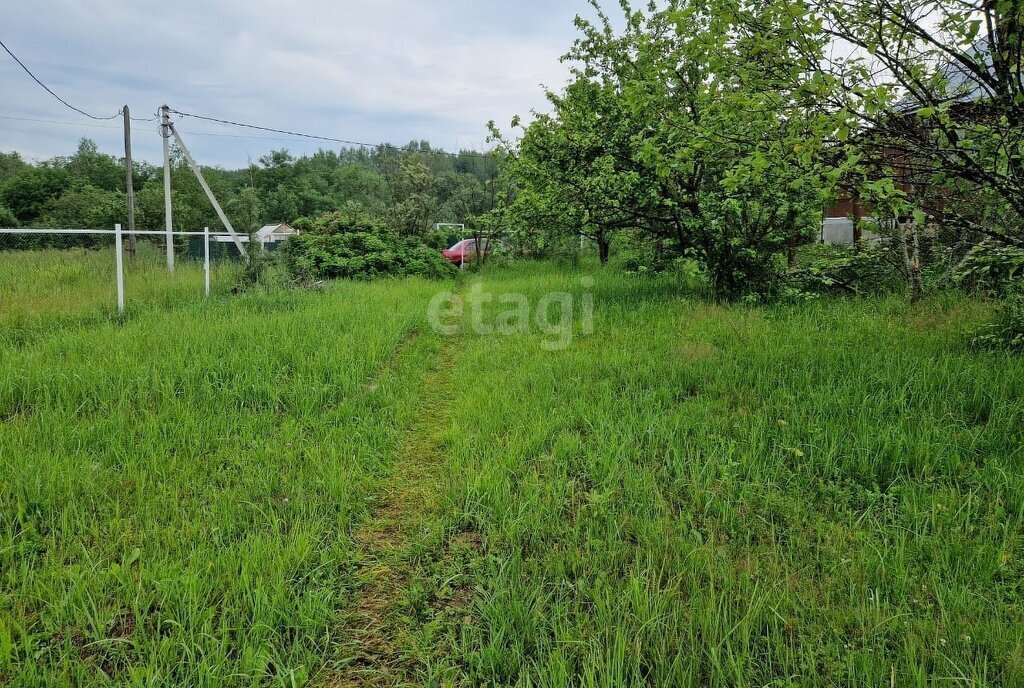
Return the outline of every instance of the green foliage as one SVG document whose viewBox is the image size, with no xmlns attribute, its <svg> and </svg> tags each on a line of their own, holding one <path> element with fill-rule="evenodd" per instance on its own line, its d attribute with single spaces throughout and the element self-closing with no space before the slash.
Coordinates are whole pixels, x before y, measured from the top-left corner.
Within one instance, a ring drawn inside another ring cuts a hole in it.
<svg viewBox="0 0 1024 688">
<path fill-rule="evenodd" d="M 242 262 L 234 289 L 237 292 L 248 290 L 258 287 L 265 287 L 273 285 L 274 281 L 278 276 L 278 271 L 275 270 L 279 262 L 278 253 L 264 250 L 253 234 L 250 234 L 250 240 L 245 246 L 247 260 Z"/>
<path fill-rule="evenodd" d="M 22 171 L 27 165 L 17 152 L 0 152 L 0 185 L 9 178 Z"/>
<path fill-rule="evenodd" d="M 364 214 L 349 212 L 329 213 L 310 223 L 306 233 L 289 238 L 281 250 L 291 277 L 301 283 L 335 278 L 368 279 L 385 276 L 418 276 L 432 278 L 452 277 L 456 269 L 443 258 L 437 250 L 422 244 L 417 237 L 405 236 Z"/>
<path fill-rule="evenodd" d="M 5 181 L 0 187 L 0 203 L 10 209 L 22 224 L 29 224 L 38 220 L 48 203 L 58 198 L 71 187 L 71 179 L 67 172 L 59 168 L 42 166 L 44 167 L 27 167 Z"/>
<path fill-rule="evenodd" d="M 99 152 L 97 145 L 92 140 L 84 138 L 79 143 L 78 149 L 71 157 L 61 160 L 60 165 L 73 179 L 80 180 L 90 185 L 103 190 L 112 192 L 117 191 L 123 193 L 125 188 L 125 170 L 122 162 L 113 157 Z"/>
<path fill-rule="evenodd" d="M 665 248 L 665 240 L 652 239 L 645 233 L 637 231 L 626 231 L 619 234 L 617 238 L 617 247 L 611 258 L 611 264 L 630 274 L 657 274 L 678 267 L 684 260 Z"/>
<path fill-rule="evenodd" d="M 323 150 L 308 156 L 296 157 L 284 150 L 271 151 L 248 169 L 231 170 L 205 166 L 203 174 L 234 226 L 247 232 L 271 222 L 293 222 L 302 217 L 312 217 L 353 206 L 407 235 L 426 238 L 435 222 L 455 222 L 473 225 L 493 209 L 499 196 L 502 157 L 435 152 L 425 141 L 399 148 Z M 100 152 L 94 142 L 83 138 L 74 154 L 35 165 L 26 164 L 17 153 L 0 153 L 0 204 L 12 211 L 20 225 L 110 228 L 115 222 L 127 223 L 123 160 Z M 171 157 L 172 204 L 175 228 L 190 230 L 219 227 L 221 222 L 179 149 L 172 146 Z M 164 226 L 164 199 L 162 169 L 136 162 L 132 171 L 136 197 L 136 228 L 158 229 Z M 77 239 L 69 243 L 88 243 Z"/>
<path fill-rule="evenodd" d="M 954 277 L 959 284 L 967 288 L 978 290 L 997 296 L 1005 296 L 1015 280 L 1019 282 L 1024 275 L 1024 247 L 1017 247 L 991 242 L 984 242 L 973 248 L 959 265 Z"/>
<path fill-rule="evenodd" d="M 1018 280 L 1005 286 L 1006 296 L 1001 303 L 994 322 L 983 327 L 977 332 L 972 341 L 976 347 L 987 349 L 1001 349 L 1024 355 L 1024 280 Z"/>
<path fill-rule="evenodd" d="M 783 36 L 791 46 L 821 42 L 858 47 L 852 50 L 832 50 L 827 60 L 816 50 L 799 50 L 786 54 L 767 49 L 761 57 L 788 86 L 805 92 L 807 106 L 819 114 L 843 113 L 848 121 L 828 150 L 844 187 L 880 217 L 907 221 L 907 230 L 896 237 L 903 263 L 900 269 L 912 298 L 920 297 L 928 271 L 945 273 L 967 250 L 983 241 L 1024 248 L 1024 83 L 1021 79 L 1021 38 L 1024 34 L 1024 5 L 1018 0 L 1001 0 L 969 6 L 952 0 L 863 0 L 856 2 L 767 0 L 753 5 L 762 9 L 741 21 L 736 40 L 771 43 Z"/>
<path fill-rule="evenodd" d="M 115 191 L 109 191 L 89 185 L 76 185 L 58 197 L 47 202 L 36 224 L 43 227 L 74 227 L 104 229 L 112 229 L 116 223 L 124 223 L 126 208 L 125 196 Z"/>
<path fill-rule="evenodd" d="M 718 297 L 769 296 L 779 290 L 782 276 L 776 256 L 812 239 L 826 192 L 834 180 L 822 154 L 826 143 L 846 121 L 842 114 L 815 115 L 799 89 L 789 88 L 762 64 L 765 50 L 784 56 L 791 49 L 783 36 L 759 41 L 735 41 L 739 10 L 686 1 L 637 12 L 622 2 L 624 28 L 619 29 L 593 1 L 599 21 L 577 20 L 581 35 L 567 57 L 576 63 L 573 82 L 561 93 L 548 93 L 554 113 L 537 117 L 526 127 L 519 145 L 505 144 L 515 155 L 509 169 L 523 189 L 510 208 L 522 225 L 548 227 L 553 232 L 583 233 L 606 245 L 622 230 L 637 230 L 660 242 L 666 252 L 700 261 Z"/>
<path fill-rule="evenodd" d="M 262 225 L 260 218 L 263 214 L 262 204 L 258 194 L 253 187 L 243 187 L 233 196 L 229 200 L 225 209 L 231 219 L 236 230 L 245 233 L 250 233 L 259 229 Z"/>
<path fill-rule="evenodd" d="M 15 228 L 19 226 L 18 220 L 12 211 L 5 206 L 0 205 L 0 227 Z"/>
<path fill-rule="evenodd" d="M 804 293 L 819 294 L 848 294 L 860 296 L 881 292 L 894 287 L 898 284 L 887 247 L 879 244 L 863 243 L 857 247 L 836 246 L 821 244 L 804 248 L 800 252 L 799 266 L 788 273 L 788 282 L 794 288 Z"/>
</svg>

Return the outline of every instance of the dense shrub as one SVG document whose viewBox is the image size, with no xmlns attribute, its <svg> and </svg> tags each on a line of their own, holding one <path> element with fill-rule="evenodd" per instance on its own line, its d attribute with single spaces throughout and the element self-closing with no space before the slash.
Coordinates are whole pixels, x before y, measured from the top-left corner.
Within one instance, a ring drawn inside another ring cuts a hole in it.
<svg viewBox="0 0 1024 688">
<path fill-rule="evenodd" d="M 280 268 L 281 260 L 278 253 L 274 251 L 265 250 L 258 241 L 254 241 L 251 235 L 250 240 L 246 245 L 246 253 L 247 257 L 237 275 L 233 291 L 240 292 L 260 287 L 275 285 L 287 281 Z"/>
<path fill-rule="evenodd" d="M 49 202 L 60 197 L 71 185 L 72 181 L 70 176 L 65 170 L 52 167 L 29 167 L 6 180 L 0 187 L 0 203 L 12 211 L 20 223 L 24 224 L 36 220 L 43 212 Z"/>
<path fill-rule="evenodd" d="M 618 245 L 612 257 L 612 263 L 628 273 L 641 274 L 658 273 L 673 269 L 679 262 L 676 252 L 666 250 L 664 241 L 650 238 L 643 233 L 635 231 L 624 231 L 618 238 Z"/>
<path fill-rule="evenodd" d="M 1003 349 L 1019 353 L 1024 353 L 1024 280 L 1018 280 L 1006 286 L 1006 297 L 999 309 L 995 321 L 983 327 L 974 337 L 973 343 L 976 347 L 990 349 Z"/>
<path fill-rule="evenodd" d="M 419 276 L 431 278 L 441 278 L 453 275 L 456 268 L 442 258 L 438 250 L 425 246 L 415 237 L 405 237 L 364 215 L 349 213 L 334 212 L 325 215 L 309 223 L 309 230 L 304 234 L 291 237 L 282 248 L 285 264 L 291 276 L 298 281 L 312 281 L 337 278 L 368 279 L 383 276 Z"/>
<path fill-rule="evenodd" d="M 0 205 L 0 227 L 15 228 L 19 226 L 19 223 L 13 212 L 5 206 Z"/>
<path fill-rule="evenodd" d="M 791 287 L 806 293 L 819 294 L 841 294 L 860 295 L 887 290 L 898 286 L 898 277 L 893 270 L 891 256 L 886 255 L 888 250 L 885 246 L 863 243 L 857 247 L 820 244 L 801 248 L 799 266 L 791 271 L 788 276 Z"/>
<path fill-rule="evenodd" d="M 1020 279 L 1024 277 L 1024 249 L 1012 246 L 983 243 L 973 248 L 959 265 L 954 278 L 959 285 L 966 288 L 981 291 L 994 296 L 1005 296 L 1015 280 L 1019 283 Z"/>
</svg>

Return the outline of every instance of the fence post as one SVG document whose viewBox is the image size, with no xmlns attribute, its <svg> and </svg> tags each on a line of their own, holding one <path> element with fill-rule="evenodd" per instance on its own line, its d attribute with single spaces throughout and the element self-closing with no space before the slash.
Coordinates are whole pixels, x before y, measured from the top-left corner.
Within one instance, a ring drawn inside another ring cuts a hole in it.
<svg viewBox="0 0 1024 688">
<path fill-rule="evenodd" d="M 210 245 L 209 228 L 204 226 L 204 266 L 205 294 L 208 298 L 210 294 Z"/>
<path fill-rule="evenodd" d="M 125 309 L 124 298 L 124 280 L 123 261 L 122 230 L 121 224 L 115 224 L 115 261 L 116 269 L 117 301 L 119 314 L 123 314 Z"/>
</svg>

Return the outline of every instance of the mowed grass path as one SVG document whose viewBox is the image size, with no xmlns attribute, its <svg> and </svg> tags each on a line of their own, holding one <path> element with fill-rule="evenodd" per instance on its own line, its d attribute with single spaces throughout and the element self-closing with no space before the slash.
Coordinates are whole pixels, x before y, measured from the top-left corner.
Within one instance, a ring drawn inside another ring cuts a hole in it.
<svg viewBox="0 0 1024 688">
<path fill-rule="evenodd" d="M 1024 685 L 1024 360 L 966 349 L 968 333 L 991 309 L 968 299 L 940 296 L 916 308 L 895 297 L 754 309 L 703 304 L 672 280 L 530 265 L 474 277 L 492 294 L 523 293 L 534 306 L 551 291 L 594 294 L 594 333 L 584 336 L 579 322 L 566 349 L 546 350 L 551 334 L 476 335 L 470 328 L 446 342 L 426 327 L 426 303 L 442 285 L 412 281 L 338 285 L 324 294 L 261 294 L 134 314 L 123 325 L 101 322 L 33 334 L 5 347 L 0 372 L 0 679 L 19 685 L 298 685 L 733 686 Z M 486 311 L 490 323 L 504 307 L 495 302 Z"/>
</svg>

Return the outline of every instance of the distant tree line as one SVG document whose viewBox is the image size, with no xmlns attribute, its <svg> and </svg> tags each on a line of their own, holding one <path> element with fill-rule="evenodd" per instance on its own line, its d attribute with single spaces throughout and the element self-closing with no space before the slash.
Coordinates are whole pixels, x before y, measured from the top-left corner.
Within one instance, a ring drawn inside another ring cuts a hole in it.
<svg viewBox="0 0 1024 688">
<path fill-rule="evenodd" d="M 414 237 L 437 248 L 457 237 L 431 230 L 437 222 L 463 223 L 472 232 L 494 208 L 505 187 L 501 157 L 468 152 L 452 154 L 434 149 L 425 140 L 401 147 L 345 148 L 296 157 L 285 150 L 274 150 L 249 167 L 229 171 L 218 167 L 204 168 L 203 174 L 237 230 L 251 232 L 266 223 L 285 222 L 298 226 L 309 225 L 325 214 L 340 211 L 362 214 L 405 237 Z M 0 153 L 0 227 L 112 228 L 115 223 L 127 224 L 124 159 L 100 152 L 93 141 L 83 138 L 73 154 L 36 163 L 25 162 L 17 152 Z M 218 218 L 180 152 L 172 149 L 172 202 L 175 229 L 220 228 Z M 164 224 L 163 167 L 143 162 L 133 162 L 133 181 L 136 197 L 136 228 L 161 229 Z"/>
</svg>

